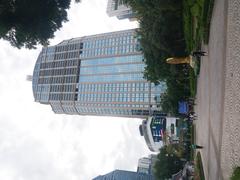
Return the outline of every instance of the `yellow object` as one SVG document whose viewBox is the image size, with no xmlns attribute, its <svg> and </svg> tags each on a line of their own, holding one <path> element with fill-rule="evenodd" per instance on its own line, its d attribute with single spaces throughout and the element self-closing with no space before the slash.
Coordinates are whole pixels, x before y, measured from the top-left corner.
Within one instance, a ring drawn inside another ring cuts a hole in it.
<svg viewBox="0 0 240 180">
<path fill-rule="evenodd" d="M 166 62 L 170 64 L 188 64 L 192 67 L 194 67 L 194 62 L 192 58 L 192 56 L 188 56 L 186 57 L 173 57 L 166 59 Z"/>
</svg>

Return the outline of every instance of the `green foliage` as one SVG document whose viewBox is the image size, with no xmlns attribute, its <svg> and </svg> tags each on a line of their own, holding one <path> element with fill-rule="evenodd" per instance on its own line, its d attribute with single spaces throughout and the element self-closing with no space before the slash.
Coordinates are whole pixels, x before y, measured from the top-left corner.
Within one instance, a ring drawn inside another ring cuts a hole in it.
<svg viewBox="0 0 240 180">
<path fill-rule="evenodd" d="M 163 95 L 161 103 L 161 106 L 164 112 L 169 113 L 176 116 L 178 115 L 178 102 L 185 99 L 190 96 L 190 85 L 189 87 L 190 82 L 189 75 L 189 71 L 192 69 L 187 65 L 171 65 L 170 72 L 169 76 L 168 76 L 166 81 L 167 85 L 167 92 Z"/>
<path fill-rule="evenodd" d="M 196 93 L 197 85 L 197 80 L 193 69 L 191 67 L 189 77 L 190 82 L 189 80 L 190 84 L 189 82 L 190 86 L 190 95 L 191 97 L 195 97 Z"/>
<path fill-rule="evenodd" d="M 179 144 L 171 144 L 167 145 L 167 153 L 169 154 L 173 154 L 177 156 L 179 158 L 183 158 L 184 154 L 184 150 L 185 150 L 184 146 L 182 144 L 178 143 Z"/>
<path fill-rule="evenodd" d="M 194 4 L 191 8 L 190 10 L 192 15 L 194 16 L 198 16 L 199 14 L 200 8 L 199 10 L 199 5 L 198 4 Z"/>
<path fill-rule="evenodd" d="M 144 52 L 153 46 L 155 50 L 161 51 L 167 56 L 182 56 L 186 55 L 185 48 L 185 41 L 183 33 L 181 13 L 181 9 L 176 7 L 180 6 L 179 3 L 172 5 L 175 10 L 169 11 L 171 10 L 160 9 L 164 7 L 162 7 L 161 1 L 157 1 L 150 7 L 145 9 L 145 10 L 142 14 L 138 14 L 139 18 L 140 26 L 138 33 L 140 37 L 140 41 Z M 148 46 L 146 48 L 146 41 Z"/>
<path fill-rule="evenodd" d="M 137 35 L 141 45 L 141 49 L 144 55 L 144 61 L 146 65 L 144 73 L 144 77 L 148 80 L 157 84 L 161 81 L 167 82 L 167 92 L 162 97 L 161 105 L 163 112 L 170 113 L 173 115 L 177 115 L 178 109 L 178 101 L 183 100 L 188 97 L 196 91 L 196 79 L 194 75 L 190 76 L 190 68 L 185 65 L 171 65 L 166 63 L 166 59 L 170 57 L 183 57 L 189 55 L 196 43 L 192 37 L 196 34 L 192 25 L 192 14 L 198 15 L 201 10 L 200 5 L 195 2 L 200 2 L 200 0 L 192 1 L 194 0 L 124 0 L 127 5 L 131 6 L 137 17 L 140 25 L 140 27 L 137 32 Z M 196 21 L 196 28 L 198 25 Z"/>
<path fill-rule="evenodd" d="M 196 129 L 195 124 L 190 124 L 192 125 L 188 128 L 190 129 L 191 140 L 189 145 L 190 147 L 190 144 L 195 144 L 195 131 Z M 194 149 L 191 148 L 189 149 L 190 153 L 190 160 L 193 161 L 194 159 L 194 153 L 195 153 Z"/>
<path fill-rule="evenodd" d="M 214 4 L 214 0 L 205 1 L 207 0 L 204 1 L 204 6 L 203 19 L 204 31 L 203 38 L 205 43 L 207 44 L 209 40 L 210 26 L 210 25 L 212 14 Z"/>
<path fill-rule="evenodd" d="M 240 167 L 236 167 L 233 172 L 232 177 L 231 175 L 231 180 L 239 180 L 240 178 Z"/>
<path fill-rule="evenodd" d="M 184 33 L 186 41 L 186 44 L 188 52 L 190 52 L 197 49 L 197 48 L 201 42 L 202 41 L 197 41 L 198 39 L 202 39 L 202 37 L 198 37 L 199 35 L 197 32 L 198 27 L 202 26 L 201 25 L 200 23 L 202 22 L 200 21 L 201 15 L 201 5 L 198 4 L 200 3 L 196 3 L 200 0 L 191 1 L 187 0 L 183 0 L 183 6 L 184 12 L 183 10 L 184 24 Z"/>
<path fill-rule="evenodd" d="M 200 152 L 198 152 L 196 158 L 196 165 L 197 175 L 200 179 L 201 180 L 205 180 L 205 177 L 203 167 L 202 160 Z"/>
<path fill-rule="evenodd" d="M 24 46 L 27 48 L 35 48 L 38 43 L 46 45 L 50 42 L 47 40 L 54 37 L 54 32 L 62 27 L 62 23 L 67 21 L 67 9 L 69 8 L 71 0 L 23 0 L 2 0 L 0 3 L 0 38 L 7 40 L 12 44 L 10 45 L 20 48 Z"/>
<path fill-rule="evenodd" d="M 190 52 L 199 48 L 203 40 L 204 43 L 208 43 L 210 24 L 214 0 L 183 0 L 183 6 L 184 12 L 183 10 L 184 27 L 184 31 L 186 42 L 187 50 Z"/>
<path fill-rule="evenodd" d="M 180 159 L 177 155 L 170 153 L 168 153 L 167 148 L 167 146 L 165 146 L 160 149 L 160 153 L 157 156 L 158 160 L 155 164 L 154 169 L 154 175 L 157 180 L 168 179 L 166 178 L 171 178 L 172 174 L 173 174 L 177 173 L 181 168 L 182 170 L 183 164 L 180 160 Z"/>
<path fill-rule="evenodd" d="M 145 58 L 146 67 L 144 75 L 149 80 L 157 84 L 159 81 L 166 80 L 170 73 L 169 69 L 170 65 L 165 63 L 166 58 L 173 56 L 184 56 L 188 53 L 184 50 L 186 49 L 184 35 L 183 31 L 182 10 L 182 0 L 149 0 L 151 1 L 143 0 L 124 0 L 130 6 L 131 6 L 137 17 L 139 21 L 140 27 L 137 33 L 141 44 L 141 48 L 144 54 Z"/>
<path fill-rule="evenodd" d="M 187 9 L 186 7 L 186 10 L 184 5 L 183 21 L 184 19 L 184 32 L 186 44 L 186 50 L 190 53 L 193 48 L 192 45 L 193 47 L 193 30 L 192 19 L 188 17 L 192 16 L 191 15 L 190 9 Z"/>
</svg>

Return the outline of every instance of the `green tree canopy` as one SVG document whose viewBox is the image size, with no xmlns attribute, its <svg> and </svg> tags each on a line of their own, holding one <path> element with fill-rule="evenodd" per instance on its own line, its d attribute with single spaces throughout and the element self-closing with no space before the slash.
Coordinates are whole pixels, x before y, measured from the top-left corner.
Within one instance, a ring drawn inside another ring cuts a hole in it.
<svg viewBox="0 0 240 180">
<path fill-rule="evenodd" d="M 184 56 L 187 54 L 185 40 L 183 30 L 183 18 L 182 16 L 183 12 L 182 4 L 182 0 L 124 0 L 124 3 L 132 8 L 139 22 L 140 26 L 137 32 L 145 59 L 146 66 L 144 76 L 149 80 L 157 84 L 159 81 L 166 80 L 171 74 L 170 66 L 165 62 L 168 57 L 177 56 Z"/>
<path fill-rule="evenodd" d="M 167 146 L 165 146 L 160 149 L 160 153 L 157 156 L 158 160 L 155 164 L 154 168 L 155 170 L 154 174 L 156 179 L 158 180 L 162 180 L 171 178 L 172 174 L 174 174 L 178 172 L 183 166 L 182 161 L 181 163 L 179 156 L 178 158 L 175 154 L 167 152 Z"/>
<path fill-rule="evenodd" d="M 35 48 L 38 43 L 46 45 L 50 42 L 47 40 L 54 37 L 54 32 L 62 27 L 62 23 L 67 21 L 67 9 L 69 9 L 71 0 L 0 0 L 0 38 L 7 40 L 12 44 L 10 45 L 20 48 L 24 46 L 27 48 Z M 80 2 L 80 0 L 76 0 L 75 2 Z"/>
<path fill-rule="evenodd" d="M 188 55 L 184 34 L 183 21 L 183 0 L 123 0 L 126 5 L 131 7 L 139 22 L 140 27 L 137 31 L 137 35 L 141 45 L 141 49 L 144 55 L 144 61 L 146 65 L 144 73 L 144 77 L 148 80 L 156 84 L 162 81 L 166 82 L 167 86 L 167 92 L 161 96 L 161 105 L 163 112 L 170 113 L 173 115 L 178 113 L 178 102 L 186 97 L 190 94 L 188 74 L 190 70 L 182 65 L 171 65 L 166 63 L 166 59 L 170 57 L 182 57 Z"/>
</svg>

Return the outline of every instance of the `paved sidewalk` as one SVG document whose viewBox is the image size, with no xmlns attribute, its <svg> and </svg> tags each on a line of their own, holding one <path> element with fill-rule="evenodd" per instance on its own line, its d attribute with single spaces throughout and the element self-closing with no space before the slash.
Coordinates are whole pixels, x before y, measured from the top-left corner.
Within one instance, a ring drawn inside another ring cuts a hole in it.
<svg viewBox="0 0 240 180">
<path fill-rule="evenodd" d="M 240 166 L 240 0 L 215 0 L 215 2 L 211 24 L 209 45 L 202 48 L 208 52 L 208 56 L 204 57 L 201 62 L 201 69 L 200 76 L 198 80 L 197 101 L 196 111 L 198 115 L 198 120 L 196 123 L 197 130 L 196 137 L 197 144 L 204 146 L 204 149 L 200 150 L 202 155 L 204 168 L 206 179 L 211 180 L 215 180 L 224 179 L 228 180 L 231 174 L 233 167 Z"/>
</svg>

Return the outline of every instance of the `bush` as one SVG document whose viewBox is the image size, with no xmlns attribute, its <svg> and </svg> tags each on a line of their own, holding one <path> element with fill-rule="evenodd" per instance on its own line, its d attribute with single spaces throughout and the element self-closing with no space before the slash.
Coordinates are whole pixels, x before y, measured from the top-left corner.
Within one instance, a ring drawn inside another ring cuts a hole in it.
<svg viewBox="0 0 240 180">
<path fill-rule="evenodd" d="M 199 180 L 205 180 L 204 170 L 203 169 L 202 160 L 200 152 L 198 152 L 196 158 L 197 158 L 196 161 L 197 174 L 198 172 L 197 176 L 201 179 Z"/>
<path fill-rule="evenodd" d="M 166 150 L 168 150 L 168 147 L 167 146 L 163 146 L 160 150 L 160 152 L 157 156 L 158 162 L 157 160 L 154 166 L 154 175 L 156 180 L 168 179 L 171 178 L 172 174 L 174 174 L 176 173 L 183 168 L 183 163 L 180 158 L 173 153 L 170 153 Z"/>
<path fill-rule="evenodd" d="M 240 167 L 236 167 L 233 172 L 231 179 L 232 180 L 240 180 Z"/>
</svg>

